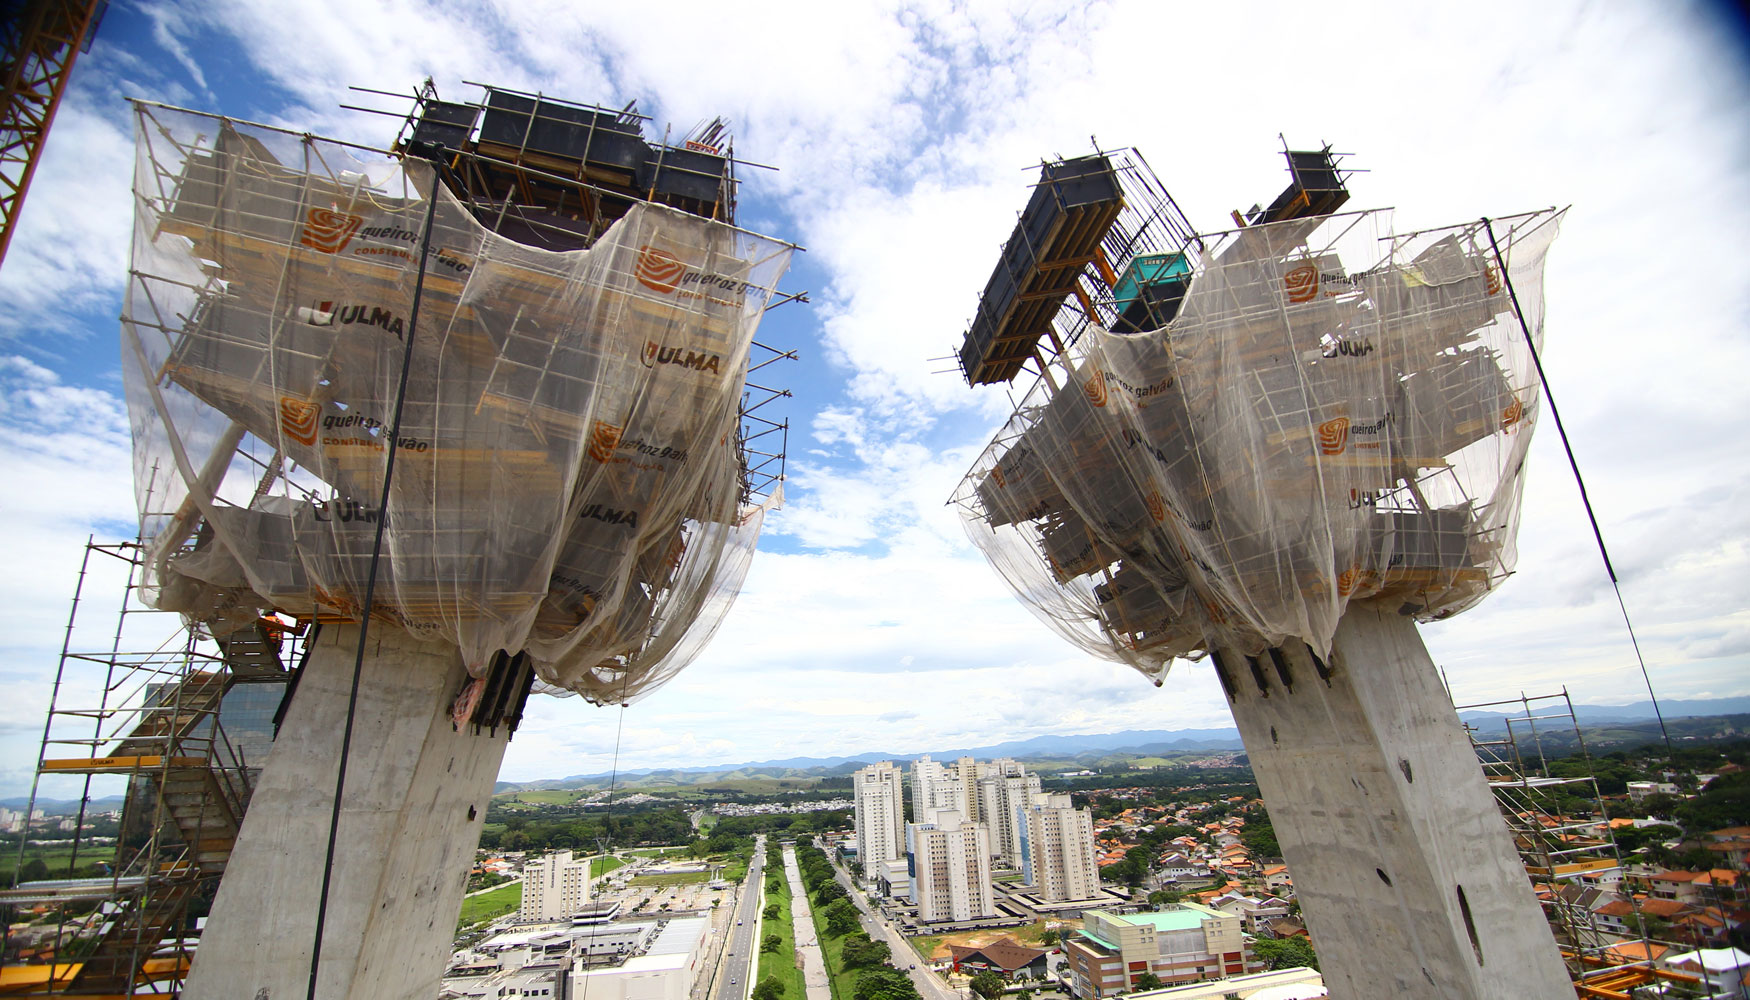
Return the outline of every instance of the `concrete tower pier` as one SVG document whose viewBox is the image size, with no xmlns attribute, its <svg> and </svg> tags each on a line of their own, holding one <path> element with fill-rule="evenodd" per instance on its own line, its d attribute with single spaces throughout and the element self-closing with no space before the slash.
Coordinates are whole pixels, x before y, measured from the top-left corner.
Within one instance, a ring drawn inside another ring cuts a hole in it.
<svg viewBox="0 0 1750 1000">
<path fill-rule="evenodd" d="M 1572 998 L 1573 988 L 1470 744 L 1412 619 L 1371 603 L 1355 603 L 1342 616 L 1329 661 L 1321 661 L 1299 642 L 1251 658 L 1229 649 L 1216 653 L 1216 665 L 1286 860 L 1332 996 L 1360 998 L 1423 997 L 1462 1000 Z"/>
<path fill-rule="evenodd" d="M 454 645 L 419 640 L 396 628 L 371 628 L 358 701 L 326 913 L 316 996 L 325 1000 L 431 1000 L 448 957 L 470 863 L 509 736 L 502 725 L 495 734 L 452 724 L 451 705 L 469 677 Z M 358 626 L 327 626 L 313 649 L 249 809 L 185 989 L 185 1000 L 289 1000 L 306 997 L 337 767 L 358 637 Z"/>
</svg>

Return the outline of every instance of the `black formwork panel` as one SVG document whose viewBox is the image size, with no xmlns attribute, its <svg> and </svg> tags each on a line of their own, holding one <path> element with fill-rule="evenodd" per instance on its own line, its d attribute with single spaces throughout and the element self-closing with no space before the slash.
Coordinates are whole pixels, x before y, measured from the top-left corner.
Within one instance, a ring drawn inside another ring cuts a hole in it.
<svg viewBox="0 0 1750 1000">
<path fill-rule="evenodd" d="M 437 101 L 426 101 L 423 107 L 421 117 L 413 130 L 410 141 L 413 146 L 459 150 L 467 142 L 473 130 L 479 111 L 475 105 Z"/>
<path fill-rule="evenodd" d="M 1039 181 L 986 286 L 960 355 L 969 383 L 986 384 L 1011 380 L 1031 353 L 1122 208 L 1122 195 L 1115 171 L 1106 156 L 1094 155 L 1044 165 Z"/>
<path fill-rule="evenodd" d="M 1336 211 L 1348 201 L 1349 195 L 1329 151 L 1286 151 L 1291 177 L 1290 183 L 1256 222 L 1267 223 L 1326 216 Z"/>
<path fill-rule="evenodd" d="M 613 170 L 630 178 L 651 155 L 636 123 L 622 122 L 615 113 L 536 99 L 495 89 L 489 93 L 478 142 L 555 156 Z"/>
<path fill-rule="evenodd" d="M 635 184 L 638 189 L 655 197 L 679 198 L 704 203 L 712 203 L 721 200 L 727 164 L 725 157 L 707 152 L 676 147 L 652 147 L 646 160 L 640 164 L 635 176 Z"/>
</svg>

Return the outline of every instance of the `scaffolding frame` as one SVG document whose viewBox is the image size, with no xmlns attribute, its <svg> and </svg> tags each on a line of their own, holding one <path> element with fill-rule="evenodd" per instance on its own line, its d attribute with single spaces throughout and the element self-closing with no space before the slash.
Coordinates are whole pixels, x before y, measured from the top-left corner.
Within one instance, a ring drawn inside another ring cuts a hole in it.
<svg viewBox="0 0 1750 1000">
<path fill-rule="evenodd" d="M 1591 756 L 1577 719 L 1567 687 L 1558 692 L 1456 706 L 1457 711 L 1504 711 L 1502 737 L 1488 739 L 1475 724 L 1463 723 L 1580 995 L 1604 999 L 1640 996 L 1634 991 L 1657 981 L 1665 983 L 1663 996 L 1685 996 L 1693 978 L 1659 968 L 1651 958 L 1623 961 L 1637 943 L 1646 957 L 1653 942 L 1633 892 L 1619 893 L 1632 906 L 1631 934 L 1621 936 L 1604 927 L 1579 891 L 1590 880 L 1614 875 L 1619 883 L 1624 869 L 1611 829 L 1608 808 L 1596 782 Z M 1545 740 L 1557 730 L 1572 734 L 1577 756 L 1584 766 L 1578 776 L 1552 776 Z M 1551 809 L 1553 795 L 1566 790 L 1595 803 L 1597 819 L 1578 820 Z"/>
<path fill-rule="evenodd" d="M 237 836 L 261 764 L 230 738 L 219 718 L 221 702 L 235 685 L 288 680 L 305 644 L 293 630 L 273 636 L 260 624 L 219 639 L 204 627 L 146 606 L 138 598 L 144 552 L 138 542 L 106 543 L 87 540 L 78 574 L 14 865 L 13 888 L 0 891 L 0 904 L 36 908 L 54 927 L 42 948 L 7 937 L 2 977 L 9 994 L 136 996 L 175 993 L 191 964 L 192 907 L 211 900 Z M 83 776 L 65 876 L 76 875 L 84 858 L 108 875 L 41 879 L 21 883 L 45 776 Z M 81 619 L 95 557 L 121 561 L 127 575 L 107 643 L 84 642 L 99 627 Z M 100 777 L 119 779 L 125 794 L 115 838 L 86 836 Z"/>
<path fill-rule="evenodd" d="M 551 170 L 553 158 L 522 147 L 499 156 L 469 140 L 431 161 L 444 185 L 486 226 L 498 232 L 512 203 L 482 202 L 468 172 L 489 168 L 516 176 L 528 208 L 565 209 L 563 193 L 557 203 L 543 203 L 532 183 L 539 180 L 551 192 L 566 190 L 589 196 L 590 225 L 587 235 L 563 229 L 570 248 L 588 248 L 622 214 L 602 214 L 604 199 L 657 201 L 655 192 L 605 185 L 579 162 L 573 176 Z M 757 505 L 767 502 L 778 492 L 787 472 L 788 417 L 774 418 L 766 407 L 793 394 L 787 387 L 767 384 L 777 368 L 755 383 L 750 377 L 774 364 L 798 360 L 798 353 L 755 340 L 751 344 L 738 411 L 738 452 L 741 459 L 742 504 Z M 709 137 L 723 147 L 724 172 L 721 178 L 720 210 L 699 204 L 675 206 L 740 230 L 734 223 L 735 164 L 776 169 L 737 158 L 725 124 L 716 119 L 691 133 Z M 404 112 L 354 108 L 400 119 L 401 127 L 390 150 L 327 139 L 338 145 L 394 159 L 418 153 L 411 138 L 427 110 L 439 104 L 434 86 L 428 81 L 411 96 L 412 107 Z M 174 219 L 181 175 L 152 160 L 155 194 L 146 196 L 170 220 Z M 635 103 L 620 111 L 559 100 L 552 97 L 477 84 L 490 93 L 498 91 L 536 100 L 529 125 L 544 119 L 539 110 L 544 102 L 594 114 L 645 117 L 631 110 Z M 221 132 L 235 124 L 284 132 L 276 127 L 149 101 L 134 102 L 148 118 L 153 108 L 211 117 Z M 364 177 L 349 177 L 324 162 L 305 166 L 327 170 L 327 182 L 337 194 L 356 196 L 366 192 Z M 292 478 L 282 455 L 266 462 L 243 448 L 236 455 L 263 468 L 262 492 L 278 477 Z M 211 274 L 202 286 L 186 286 L 205 301 L 223 295 L 220 277 Z M 161 315 L 157 322 L 140 324 L 170 336 L 184 325 L 182 316 Z M 766 306 L 766 312 L 792 302 L 810 303 L 808 291 L 781 294 Z M 438 292 L 458 283 L 439 274 L 427 274 L 427 280 Z M 373 94 L 408 99 L 409 95 L 355 88 Z M 204 148 L 181 149 L 187 157 L 212 151 Z M 772 241 L 795 250 L 806 249 L 786 240 Z M 293 487 L 313 499 L 315 492 L 293 483 Z M 265 174 L 281 165 L 257 164 Z M 479 114 L 485 103 L 464 105 Z M 690 137 L 685 142 L 714 149 Z M 538 219 L 522 220 L 539 229 Z M 687 168 L 673 167 L 678 172 L 695 173 Z M 659 150 L 657 168 L 663 169 Z"/>
<path fill-rule="evenodd" d="M 546 111 L 548 106 L 589 115 L 582 146 L 590 150 L 604 118 L 638 126 L 652 119 L 636 111 L 636 99 L 621 109 L 562 100 L 551 95 L 464 81 L 486 92 L 481 102 L 443 102 L 429 78 L 412 95 L 412 104 L 405 113 L 349 106 L 353 110 L 402 118 L 393 149 L 411 153 L 422 122 L 442 108 L 469 109 L 469 124 L 456 123 L 462 139 L 437 164 L 445 185 L 481 221 L 497 232 L 512 213 L 521 223 L 588 247 L 619 217 L 606 209 L 629 199 L 655 200 L 734 226 L 740 180 L 734 172 L 737 165 L 777 169 L 737 157 L 727 123 L 719 117 L 686 133 L 679 146 L 670 146 L 666 128 L 663 142 L 650 147 L 656 154 L 654 177 L 666 170 L 716 181 L 719 194 L 708 206 L 661 197 L 654 186 L 645 189 L 616 183 L 610 171 L 592 170 L 587 158 L 571 165 L 529 146 L 537 122 L 576 126 L 578 122 Z M 790 390 L 746 381 L 740 404 L 741 502 L 755 505 L 769 500 L 785 478 L 788 419 L 774 420 L 758 411 L 775 401 L 792 397 Z M 522 140 L 513 147 L 474 138 L 495 92 L 533 101 Z M 566 208 L 564 191 L 576 192 L 578 212 L 588 214 L 587 236 L 545 223 L 527 212 Z M 747 377 L 779 361 L 797 361 L 797 354 L 754 340 L 746 372 Z M 722 174 L 710 174 L 666 161 L 672 153 L 706 153 L 723 159 Z M 513 178 L 503 200 L 491 200 L 489 175 Z M 767 306 L 767 311 L 792 301 L 808 302 L 807 291 L 782 296 Z M 537 183 L 559 193 L 556 205 L 542 200 Z M 409 95 L 354 87 L 358 91 L 405 100 Z"/>
</svg>

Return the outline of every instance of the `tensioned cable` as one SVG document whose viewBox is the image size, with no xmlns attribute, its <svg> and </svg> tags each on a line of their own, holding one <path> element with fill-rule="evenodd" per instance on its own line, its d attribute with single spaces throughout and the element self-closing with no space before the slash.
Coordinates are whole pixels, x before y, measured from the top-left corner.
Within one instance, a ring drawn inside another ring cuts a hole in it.
<svg viewBox="0 0 1750 1000">
<path fill-rule="evenodd" d="M 389 519 L 390 494 L 416 334 L 439 186 L 441 179 L 437 166 L 432 164 L 432 184 L 422 229 L 419 260 L 388 442 L 384 476 L 362 610 L 328 833 L 308 981 L 307 999 L 315 1000 L 325 923 L 351 739 L 353 732 L 369 626 L 374 605 L 374 592 L 386 527 Z"/>
<path fill-rule="evenodd" d="M 1557 407 L 1538 351 L 1525 319 L 1507 267 L 1493 231 L 1490 218 L 1484 217 L 1482 221 L 1530 354 L 1553 419 L 1577 485 L 1584 508 L 1617 600 L 1669 755 L 1674 753 L 1669 735 L 1635 631 L 1586 488 Z"/>
<path fill-rule="evenodd" d="M 604 829 L 612 838 L 612 815 L 613 799 L 617 785 L 617 770 L 626 709 L 625 694 L 629 685 L 630 672 L 629 668 L 622 676 L 622 694 L 620 702 L 620 713 L 616 728 L 616 738 L 611 766 L 610 783 L 604 816 Z"/>
<path fill-rule="evenodd" d="M 617 770 L 626 705 L 624 697 L 629 682 L 630 670 L 623 675 L 622 694 L 619 719 L 616 729 L 616 739 L 611 768 L 610 785 L 604 816 L 604 830 L 610 836 L 605 843 L 611 843 L 612 831 L 612 809 L 614 792 L 617 785 Z M 587 1000 L 592 976 L 584 976 L 580 1000 Z M 605 849 L 598 847 L 604 858 L 608 855 Z M 586 881 L 590 878 L 590 874 L 586 872 Z M 594 867 L 592 860 L 586 863 Z"/>
</svg>

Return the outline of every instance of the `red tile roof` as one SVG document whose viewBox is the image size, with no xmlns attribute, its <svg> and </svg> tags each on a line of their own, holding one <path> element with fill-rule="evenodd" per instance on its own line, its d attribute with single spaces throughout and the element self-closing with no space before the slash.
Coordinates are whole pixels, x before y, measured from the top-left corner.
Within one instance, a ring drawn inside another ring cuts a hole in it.
<svg viewBox="0 0 1750 1000">
<path fill-rule="evenodd" d="M 1025 947 L 1007 936 L 980 947 L 950 945 L 951 959 L 956 965 L 970 959 L 980 959 L 1011 973 L 1036 961 L 1046 954 L 1044 950 Z"/>
</svg>

